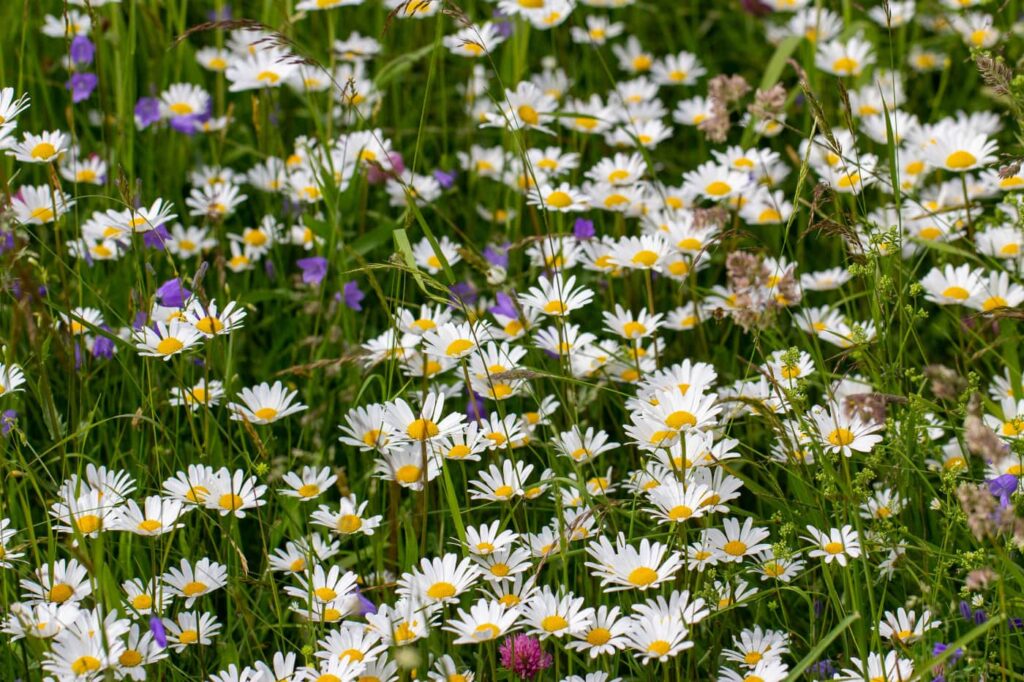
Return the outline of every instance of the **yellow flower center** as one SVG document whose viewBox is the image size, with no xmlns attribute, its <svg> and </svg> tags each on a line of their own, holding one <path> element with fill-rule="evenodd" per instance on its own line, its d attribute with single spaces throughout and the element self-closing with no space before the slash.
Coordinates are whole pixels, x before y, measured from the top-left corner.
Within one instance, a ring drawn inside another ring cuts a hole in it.
<svg viewBox="0 0 1024 682">
<path fill-rule="evenodd" d="M 649 268 L 654 266 L 658 259 L 658 255 L 656 252 L 649 250 L 641 250 L 635 254 L 631 260 L 632 264 Z"/>
<path fill-rule="evenodd" d="M 854 434 L 848 429 L 840 427 L 834 430 L 828 434 L 827 439 L 832 445 L 841 447 L 849 445 L 854 441 Z"/>
<path fill-rule="evenodd" d="M 687 426 L 692 427 L 696 426 L 697 422 L 696 416 L 689 412 L 683 410 L 679 410 L 668 415 L 665 420 L 666 425 L 675 430 L 679 430 Z"/>
<path fill-rule="evenodd" d="M 439 434 L 439 428 L 432 420 L 420 418 L 413 421 L 407 428 L 407 435 L 414 440 L 426 440 L 434 437 Z"/>
<path fill-rule="evenodd" d="M 101 661 L 94 657 L 86 655 L 75 659 L 71 664 L 70 669 L 77 675 L 84 675 L 87 673 L 98 670 L 101 665 Z"/>
<path fill-rule="evenodd" d="M 235 511 L 243 506 L 244 502 L 243 498 L 238 495 L 231 493 L 227 493 L 222 495 L 221 495 L 218 501 L 220 508 L 229 511 Z"/>
<path fill-rule="evenodd" d="M 956 170 L 964 169 L 972 167 L 977 161 L 976 157 L 972 154 L 963 150 L 953 151 L 946 159 L 945 164 L 948 168 Z"/>
<path fill-rule="evenodd" d="M 63 603 L 70 599 L 74 593 L 71 586 L 63 583 L 57 583 L 49 590 L 48 598 L 50 602 L 59 603 Z"/>
<path fill-rule="evenodd" d="M 35 145 L 31 151 L 31 157 L 35 159 L 40 159 L 45 160 L 53 157 L 56 153 L 56 149 L 53 144 L 46 142 L 42 142 Z"/>
<path fill-rule="evenodd" d="M 421 476 L 421 468 L 416 465 L 408 464 L 400 467 L 396 470 L 395 475 L 396 481 L 406 484 L 412 484 L 420 480 Z"/>
<path fill-rule="evenodd" d="M 523 104 L 518 107 L 517 112 L 520 119 L 527 125 L 537 125 L 539 122 L 539 115 L 535 108 L 527 104 Z"/>
<path fill-rule="evenodd" d="M 728 555 L 736 557 L 743 556 L 747 550 L 747 544 L 739 540 L 732 540 L 727 542 L 723 545 L 723 549 Z"/>
<path fill-rule="evenodd" d="M 128 649 L 119 656 L 118 661 L 121 666 L 129 668 L 139 666 L 142 661 L 142 656 L 139 651 L 132 649 Z"/>
<path fill-rule="evenodd" d="M 541 628 L 547 632 L 552 633 L 559 631 L 568 627 L 568 621 L 560 615 L 555 614 L 544 617 L 541 621 Z"/>
<path fill-rule="evenodd" d="M 183 349 L 184 345 L 183 342 L 176 338 L 172 337 L 167 337 L 160 340 L 155 349 L 158 354 L 168 356 L 176 353 Z"/>
<path fill-rule="evenodd" d="M 446 355 L 449 357 L 461 356 L 474 347 L 474 343 L 470 340 L 464 339 L 457 339 L 449 344 L 445 350 Z"/>
<path fill-rule="evenodd" d="M 639 567 L 630 572 L 627 579 L 632 585 L 640 587 L 645 587 L 657 581 L 659 577 L 657 571 L 647 567 Z"/>
<path fill-rule="evenodd" d="M 732 190 L 731 186 L 727 183 L 723 181 L 712 181 L 705 189 L 705 193 L 711 196 L 718 197 L 724 196 L 730 193 Z"/>
<path fill-rule="evenodd" d="M 441 600 L 450 598 L 456 595 L 456 587 L 451 583 L 443 581 L 439 581 L 431 585 L 426 592 L 427 596 L 434 600 Z"/>
<path fill-rule="evenodd" d="M 855 59 L 848 56 L 844 56 L 834 61 L 832 66 L 835 73 L 842 75 L 848 75 L 856 73 L 859 69 L 859 62 Z"/>
<path fill-rule="evenodd" d="M 254 416 L 261 420 L 268 421 L 273 420 L 277 415 L 279 411 L 271 407 L 262 407 L 253 412 Z"/>
<path fill-rule="evenodd" d="M 965 300 L 969 298 L 970 294 L 964 287 L 956 286 L 950 286 L 942 292 L 942 297 L 958 300 Z"/>
<path fill-rule="evenodd" d="M 359 530 L 362 525 L 362 520 L 358 515 L 348 514 L 340 517 L 337 522 L 337 527 L 339 532 L 345 534 L 350 534 Z"/>
<path fill-rule="evenodd" d="M 563 191 L 554 191 L 547 196 L 546 201 L 547 204 L 555 208 L 566 208 L 572 204 L 572 199 L 570 195 Z"/>
<path fill-rule="evenodd" d="M 198 330 L 206 334 L 215 334 L 223 330 L 225 325 L 217 317 L 208 316 L 197 321 L 194 325 Z"/>
<path fill-rule="evenodd" d="M 320 487 L 316 484 L 303 484 L 297 491 L 299 497 L 307 499 L 314 497 L 320 494 Z"/>
<path fill-rule="evenodd" d="M 79 532 L 86 534 L 97 532 L 100 528 L 102 524 L 102 520 L 99 516 L 92 514 L 86 514 L 79 517 L 75 520 L 75 524 Z"/>
<path fill-rule="evenodd" d="M 670 643 L 664 640 L 656 640 L 649 645 L 646 652 L 655 654 L 660 657 L 667 655 L 671 648 Z"/>
</svg>

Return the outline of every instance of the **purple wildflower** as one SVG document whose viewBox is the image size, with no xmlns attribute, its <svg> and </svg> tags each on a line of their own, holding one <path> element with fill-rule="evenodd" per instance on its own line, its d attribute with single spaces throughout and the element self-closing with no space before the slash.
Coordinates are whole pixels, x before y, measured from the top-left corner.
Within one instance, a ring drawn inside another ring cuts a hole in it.
<svg viewBox="0 0 1024 682">
<path fill-rule="evenodd" d="M 999 498 L 1001 507 L 1005 508 L 1010 506 L 1010 496 L 1018 489 L 1018 478 L 1011 474 L 1004 474 L 988 481 L 988 488 L 991 494 Z"/>
<path fill-rule="evenodd" d="M 314 256 L 308 258 L 300 259 L 295 263 L 302 271 L 302 281 L 307 284 L 314 286 L 319 285 L 327 275 L 328 262 L 326 258 L 319 256 Z"/>
<path fill-rule="evenodd" d="M 365 298 L 365 294 L 360 289 L 357 282 L 355 280 L 344 283 L 342 295 L 345 305 L 352 310 L 358 311 L 362 311 L 361 301 Z"/>
<path fill-rule="evenodd" d="M 506 638 L 499 649 L 502 666 L 508 669 L 520 679 L 532 679 L 553 664 L 553 657 L 542 649 L 540 641 L 536 638 L 523 634 L 518 634 Z"/>
<path fill-rule="evenodd" d="M 276 268 L 272 260 L 268 258 L 263 261 L 264 271 L 268 279 L 272 281 L 276 280 Z"/>
<path fill-rule="evenodd" d="M 76 36 L 71 43 L 69 52 L 71 60 L 75 66 L 84 66 L 91 65 L 94 59 L 95 53 L 95 46 L 89 38 L 85 36 Z"/>
<path fill-rule="evenodd" d="M 493 315 L 500 315 L 512 318 L 518 318 L 519 314 L 515 306 L 511 296 L 504 292 L 498 292 L 496 295 L 496 304 L 487 310 Z"/>
<path fill-rule="evenodd" d="M 13 232 L 0 231 L 0 254 L 13 249 L 15 246 L 15 238 Z"/>
<path fill-rule="evenodd" d="M 181 308 L 187 299 L 191 296 L 191 292 L 187 289 L 179 278 L 175 278 L 165 282 L 157 289 L 156 294 L 158 302 L 163 306 L 177 308 Z"/>
<path fill-rule="evenodd" d="M 490 244 L 485 247 L 483 254 L 486 260 L 492 265 L 508 269 L 509 261 L 508 250 L 510 246 L 509 241 L 499 245 L 495 244 Z"/>
<path fill-rule="evenodd" d="M 113 341 L 109 338 L 101 335 L 97 335 L 93 343 L 91 351 L 93 357 L 108 359 L 112 358 L 115 348 Z M 110 327 L 104 324 L 101 328 L 109 332 L 111 331 Z"/>
<path fill-rule="evenodd" d="M 950 646 L 941 642 L 936 642 L 933 647 L 932 656 L 937 657 L 944 653 Z M 963 656 L 963 648 L 958 648 L 947 660 L 946 665 L 953 665 Z"/>
<path fill-rule="evenodd" d="M 583 218 L 579 218 L 575 221 L 573 230 L 575 238 L 579 240 L 587 240 L 593 238 L 595 234 L 594 224 L 593 221 Z"/>
<path fill-rule="evenodd" d="M 514 31 L 514 26 L 512 22 L 508 20 L 508 16 L 498 9 L 496 9 L 492 12 L 492 16 L 495 20 L 494 27 L 499 35 L 506 39 L 510 37 Z"/>
<path fill-rule="evenodd" d="M 821 680 L 832 679 L 837 671 L 835 667 L 830 659 L 823 659 L 812 664 L 808 670 L 808 674 L 812 679 Z"/>
<path fill-rule="evenodd" d="M 165 243 L 172 238 L 165 226 L 161 224 L 157 226 L 152 230 L 144 232 L 142 235 L 144 247 L 162 251 L 165 249 Z"/>
<path fill-rule="evenodd" d="M 154 640 L 161 648 L 167 648 L 167 641 L 166 632 L 162 621 L 158 616 L 154 615 L 150 619 L 149 624 L 150 630 L 153 634 Z"/>
<path fill-rule="evenodd" d="M 445 171 L 441 169 L 436 169 L 433 173 L 434 178 L 436 179 L 443 189 L 450 189 L 455 183 L 457 176 L 457 171 Z"/>
<path fill-rule="evenodd" d="M 0 416 L 0 435 L 7 437 L 15 425 L 19 414 L 14 409 L 7 409 Z"/>
<path fill-rule="evenodd" d="M 469 282 L 458 282 L 449 288 L 450 297 L 449 304 L 453 307 L 472 306 L 478 298 L 476 288 Z"/>
<path fill-rule="evenodd" d="M 136 123 L 139 129 L 144 129 L 160 120 L 160 103 L 158 99 L 154 97 L 143 97 L 138 100 L 134 111 Z"/>
<path fill-rule="evenodd" d="M 376 614 L 378 609 L 375 604 L 360 591 L 358 587 L 356 587 L 356 595 L 358 602 L 358 612 L 360 616 Z"/>
<path fill-rule="evenodd" d="M 72 75 L 65 85 L 66 89 L 72 93 L 72 102 L 77 104 L 88 99 L 98 84 L 98 78 L 95 73 L 87 72 L 81 72 Z"/>
<path fill-rule="evenodd" d="M 138 311 L 135 315 L 132 324 L 132 329 L 137 331 L 142 329 L 145 325 L 148 319 L 148 314 L 144 311 Z"/>
<path fill-rule="evenodd" d="M 214 9 L 207 12 L 207 16 L 210 22 L 223 21 L 230 21 L 233 17 L 233 12 L 230 5 L 226 5 L 219 11 Z"/>
<path fill-rule="evenodd" d="M 488 412 L 483 398 L 474 391 L 470 390 L 470 394 L 468 398 L 465 414 L 470 421 L 479 421 L 487 418 Z"/>
</svg>

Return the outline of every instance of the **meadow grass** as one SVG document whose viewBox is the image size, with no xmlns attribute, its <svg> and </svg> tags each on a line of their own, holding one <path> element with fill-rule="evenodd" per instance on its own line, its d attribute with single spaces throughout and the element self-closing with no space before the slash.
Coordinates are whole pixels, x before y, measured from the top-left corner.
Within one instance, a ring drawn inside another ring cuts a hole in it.
<svg viewBox="0 0 1024 682">
<path fill-rule="evenodd" d="M 319 680 L 810 680 L 1024 680 L 1021 468 L 1024 462 L 1020 345 L 1021 145 L 1020 2 L 568 2 L 354 2 L 318 11 L 295 0 L 10 1 L 0 4 L 0 102 L 4 207 L 0 229 L 0 391 L 2 679 Z M 195 644 L 183 638 L 182 614 L 208 615 Z M 675 85 L 666 56 L 695 57 Z M 51 157 L 35 137 L 47 130 L 65 134 Z M 204 559 L 218 565 L 204 576 L 174 577 Z M 278 382 L 294 396 L 273 398 L 257 386 Z M 125 583 L 157 581 L 142 602 Z M 54 577 L 72 562 L 85 569 L 80 580 Z M 202 245 L 174 230 L 175 224 L 201 228 Z M 597 454 L 587 429 L 606 435 L 611 447 Z M 372 41 L 337 51 L 355 30 Z M 505 552 L 485 527 L 511 532 Z M 622 25 L 593 31 L 596 16 Z"/>
</svg>

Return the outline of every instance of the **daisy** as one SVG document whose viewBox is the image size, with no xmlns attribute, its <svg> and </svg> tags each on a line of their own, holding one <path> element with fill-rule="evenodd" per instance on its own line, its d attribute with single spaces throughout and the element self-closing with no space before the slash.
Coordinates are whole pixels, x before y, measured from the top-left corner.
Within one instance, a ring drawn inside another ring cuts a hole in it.
<svg viewBox="0 0 1024 682">
<path fill-rule="evenodd" d="M 740 526 L 740 521 L 735 518 L 725 518 L 723 522 L 724 529 L 711 528 L 707 532 L 707 539 L 709 544 L 718 553 L 720 561 L 731 562 L 741 562 L 746 556 L 770 549 L 771 545 L 763 541 L 768 539 L 770 534 L 768 529 L 754 526 L 754 519 L 748 518 Z"/>
<path fill-rule="evenodd" d="M 303 501 L 310 501 L 320 496 L 334 483 L 337 477 L 328 466 L 318 469 L 314 467 L 304 466 L 300 475 L 293 472 L 287 472 L 282 477 L 282 482 L 289 487 L 278 491 L 280 494 L 291 497 L 295 497 Z"/>
<path fill-rule="evenodd" d="M 232 420 L 245 421 L 257 425 L 270 424 L 292 414 L 306 410 L 307 406 L 301 403 L 293 403 L 297 395 L 297 391 L 288 389 L 279 381 L 275 381 L 273 385 L 264 382 L 251 388 L 243 388 L 238 397 L 242 403 L 229 402 L 227 407 L 232 413 Z"/>
<path fill-rule="evenodd" d="M 924 610 L 919 619 L 913 610 L 908 611 L 901 607 L 896 612 L 886 611 L 882 620 L 878 626 L 879 635 L 900 645 L 909 645 L 921 639 L 927 631 L 940 627 L 941 621 L 933 620 L 932 615 L 929 610 Z"/>
<path fill-rule="evenodd" d="M 534 469 L 533 465 L 524 463 L 520 461 L 513 464 L 512 460 L 506 459 L 502 462 L 501 468 L 493 464 L 486 470 L 479 473 L 479 480 L 472 481 L 469 486 L 472 499 L 505 502 L 509 501 L 514 497 L 524 495 L 525 482 Z"/>
<path fill-rule="evenodd" d="M 185 597 L 185 608 L 191 608 L 198 598 L 224 587 L 227 582 L 227 567 L 204 557 L 193 565 L 186 559 L 181 560 L 180 567 L 171 567 L 161 577 L 162 585 L 166 587 L 168 593 L 173 597 Z"/>
<path fill-rule="evenodd" d="M 50 223 L 64 215 L 76 202 L 59 189 L 55 194 L 47 184 L 38 186 L 21 186 L 12 197 L 11 205 L 18 223 L 25 225 L 41 225 Z"/>
<path fill-rule="evenodd" d="M 145 583 L 139 579 L 132 579 L 121 584 L 125 593 L 127 606 L 140 615 L 148 615 L 154 611 L 160 612 L 169 604 L 173 597 L 168 590 L 164 588 L 158 576 Z"/>
<path fill-rule="evenodd" d="M 312 602 L 313 606 L 334 605 L 340 605 L 356 594 L 358 578 L 354 572 L 344 571 L 338 566 L 332 566 L 328 571 L 321 565 L 317 564 L 313 569 L 297 575 L 299 586 L 288 586 L 284 588 L 286 594 L 304 603 Z"/>
<path fill-rule="evenodd" d="M 854 451 L 868 453 L 882 440 L 882 436 L 877 433 L 882 430 L 883 425 L 866 422 L 854 414 L 848 415 L 836 404 L 832 403 L 826 408 L 816 405 L 811 414 L 821 447 L 830 452 L 850 457 Z"/>
<path fill-rule="evenodd" d="M 386 428 L 393 440 L 408 442 L 420 442 L 431 441 L 449 436 L 460 428 L 466 417 L 461 413 L 443 415 L 445 399 L 444 393 L 431 391 L 427 393 L 421 408 L 416 411 L 404 400 L 400 398 L 386 405 L 384 417 Z"/>
<path fill-rule="evenodd" d="M 210 407 L 218 404 L 225 394 L 222 381 L 212 380 L 207 384 L 205 378 L 201 380 L 190 388 L 183 388 L 175 386 L 170 389 L 171 396 L 169 403 L 173 406 L 187 406 L 194 412 L 205 406 Z"/>
<path fill-rule="evenodd" d="M 478 644 L 496 639 L 513 629 L 520 614 L 518 608 L 507 608 L 500 603 L 483 598 L 473 604 L 468 612 L 460 608 L 457 617 L 448 621 L 444 629 L 457 635 L 454 644 Z"/>
<path fill-rule="evenodd" d="M 211 299 L 206 305 L 194 297 L 185 309 L 185 316 L 188 322 L 206 338 L 211 338 L 218 335 L 225 335 L 240 328 L 247 311 L 237 307 L 234 301 L 229 302 L 223 309 L 219 311 L 215 299 Z"/>
<path fill-rule="evenodd" d="M 292 76 L 298 67 L 298 63 L 288 51 L 277 48 L 263 48 L 242 57 L 235 57 L 229 64 L 224 74 L 230 84 L 229 91 L 236 92 L 248 90 L 279 87 Z"/>
<path fill-rule="evenodd" d="M 563 213 L 578 212 L 585 211 L 589 205 L 589 198 L 587 194 L 576 189 L 569 182 L 564 182 L 556 186 L 546 183 L 540 185 L 526 196 L 528 205 L 541 207 L 547 210 Z"/>
<path fill-rule="evenodd" d="M 92 585 L 87 570 L 75 559 L 58 560 L 50 564 L 43 564 L 33 574 L 33 579 L 21 579 L 20 584 L 25 593 L 24 599 L 26 603 L 32 605 L 46 603 L 54 604 L 77 603 L 88 597 L 92 592 Z"/>
<path fill-rule="evenodd" d="M 332 532 L 344 535 L 350 535 L 358 533 L 365 535 L 372 535 L 383 519 L 383 515 L 367 516 L 366 511 L 369 501 L 359 502 L 354 494 L 341 498 L 339 509 L 335 511 L 326 505 L 321 505 L 311 516 L 312 524 L 328 527 Z"/>
<path fill-rule="evenodd" d="M 846 525 L 841 528 L 831 528 L 827 532 L 819 530 L 808 524 L 806 528 L 810 535 L 805 538 L 816 545 L 807 555 L 811 558 L 822 557 L 827 564 L 835 561 L 841 566 L 845 567 L 849 558 L 858 558 L 861 554 L 861 547 L 859 538 L 852 526 Z"/>
<path fill-rule="evenodd" d="M 200 465 L 190 465 L 185 472 L 179 471 L 175 476 L 164 481 L 162 488 L 170 497 L 180 500 L 189 505 L 200 505 L 204 503 L 209 494 L 210 483 L 214 476 L 214 471 L 212 467 Z"/>
<path fill-rule="evenodd" d="M 694 646 L 693 642 L 687 639 L 689 633 L 688 629 L 681 620 L 656 620 L 648 618 L 633 618 L 632 627 L 627 635 L 629 648 L 635 651 L 646 664 L 655 660 L 663 662 Z"/>
<path fill-rule="evenodd" d="M 21 387 L 25 382 L 25 377 L 23 372 L 18 365 L 0 363 L 0 396 L 9 393 L 23 391 Z"/>
<path fill-rule="evenodd" d="M 874 63 L 875 57 L 871 43 L 860 37 L 853 37 L 846 42 L 832 41 L 819 44 L 815 56 L 815 65 L 820 69 L 828 73 L 842 77 L 852 77 L 860 75 L 864 69 Z"/>
<path fill-rule="evenodd" d="M 485 556 L 507 548 L 518 539 L 518 534 L 509 530 L 499 531 L 500 525 L 498 521 L 494 521 L 492 524 L 483 526 L 466 528 L 466 548 L 471 554 Z"/>
<path fill-rule="evenodd" d="M 450 322 L 429 331 L 423 335 L 423 351 L 429 355 L 450 360 L 458 360 L 467 356 L 478 349 L 483 343 L 491 338 L 490 325 L 485 321 L 480 321 L 475 324 Z"/>
<path fill-rule="evenodd" d="M 184 512 L 188 511 L 181 501 L 173 499 L 165 499 L 159 496 L 150 496 L 145 499 L 142 509 L 134 500 L 128 500 L 125 506 L 119 510 L 115 519 L 110 525 L 111 530 L 120 530 L 146 536 L 155 536 L 170 532 L 175 529 L 183 527 L 178 521 Z"/>
<path fill-rule="evenodd" d="M 426 238 L 421 239 L 413 248 L 413 256 L 417 265 L 433 275 L 440 273 L 443 268 L 442 260 L 438 255 L 438 250 L 449 267 L 461 261 L 460 246 L 444 235 L 436 240 L 436 247 Z"/>
<path fill-rule="evenodd" d="M 550 279 L 544 275 L 540 275 L 538 279 L 538 286 L 530 288 L 528 292 L 519 296 L 519 301 L 525 308 L 535 310 L 542 314 L 557 317 L 562 317 L 589 304 L 593 298 L 593 291 L 584 287 L 576 288 L 576 279 L 574 275 L 564 279 L 560 273 L 554 273 Z"/>
<path fill-rule="evenodd" d="M 669 481 L 648 491 L 648 498 L 653 507 L 647 510 L 661 523 L 682 523 L 703 516 L 706 512 L 706 504 L 712 499 L 713 491 L 705 485 L 690 483 L 685 486 L 677 482 Z"/>
<path fill-rule="evenodd" d="M 519 576 L 533 569 L 532 554 L 529 550 L 521 548 L 514 549 L 510 548 L 502 548 L 486 554 L 473 554 L 471 558 L 479 569 L 483 579 L 491 583 L 514 580 Z"/>
<path fill-rule="evenodd" d="M 594 609 L 584 607 L 584 598 L 578 598 L 571 592 L 562 592 L 556 593 L 548 586 L 544 586 L 523 605 L 522 617 L 528 632 L 541 638 L 573 636 L 586 631 L 593 621 Z"/>
<path fill-rule="evenodd" d="M 512 90 L 506 90 L 504 98 L 499 103 L 500 113 L 487 113 L 485 125 L 495 127 L 505 127 L 513 131 L 525 129 L 534 129 L 547 134 L 554 134 L 546 125 L 555 119 L 553 115 L 558 105 L 556 99 L 528 81 L 522 81 Z"/>
<path fill-rule="evenodd" d="M 657 542 L 651 543 L 647 538 L 642 539 L 638 550 L 626 543 L 625 535 L 620 532 L 613 547 L 606 537 L 602 537 L 587 547 L 587 552 L 595 561 L 585 563 L 587 567 L 591 568 L 593 576 L 601 579 L 602 586 L 609 592 L 633 588 L 643 590 L 657 587 L 663 582 L 671 579 L 683 565 L 677 552 L 667 552 L 667 547 Z"/>
<path fill-rule="evenodd" d="M 607 311 L 602 312 L 606 330 L 627 340 L 635 341 L 649 336 L 657 332 L 662 320 L 662 314 L 650 314 L 646 309 L 642 309 L 639 313 L 635 315 L 616 303 L 614 314 Z"/>
<path fill-rule="evenodd" d="M 69 137 L 61 131 L 48 131 L 38 135 L 26 132 L 21 142 L 10 147 L 6 154 L 13 157 L 17 160 L 27 163 L 37 163 L 44 164 L 57 160 L 68 151 Z"/>
<path fill-rule="evenodd" d="M 173 651 L 180 654 L 189 647 L 196 645 L 207 646 L 212 643 L 212 638 L 218 635 L 222 628 L 215 615 L 207 612 L 197 613 L 193 611 L 179 613 L 174 619 L 164 618 L 163 623 L 166 633 L 168 645 Z"/>
<path fill-rule="evenodd" d="M 255 476 L 246 477 L 245 472 L 238 470 L 232 472 L 226 468 L 222 468 L 209 479 L 209 491 L 204 500 L 205 507 L 219 512 L 221 516 L 232 514 L 238 518 L 244 518 L 245 510 L 254 508 L 264 505 L 267 501 L 262 498 L 266 490 L 266 486 L 258 484 Z"/>
<path fill-rule="evenodd" d="M 352 408 L 345 416 L 345 424 L 339 425 L 344 435 L 339 437 L 340 442 L 356 447 L 365 452 L 385 449 L 390 441 L 388 437 L 385 422 L 386 405 L 374 403 L 361 407 Z"/>
<path fill-rule="evenodd" d="M 866 679 L 881 682 L 896 682 L 912 679 L 914 672 L 912 660 L 901 658 L 898 651 L 889 651 L 884 657 L 880 654 L 871 653 L 866 661 L 856 657 L 849 658 L 854 667 L 844 669 L 840 672 L 836 673 L 833 679 L 842 682 L 859 682 Z"/>
<path fill-rule="evenodd" d="M 962 172 L 974 170 L 990 164 L 996 161 L 997 146 L 995 141 L 991 140 L 983 133 L 972 134 L 970 131 L 950 126 L 937 132 L 934 143 L 924 149 L 924 160 L 931 166 L 954 172 Z"/>
</svg>

